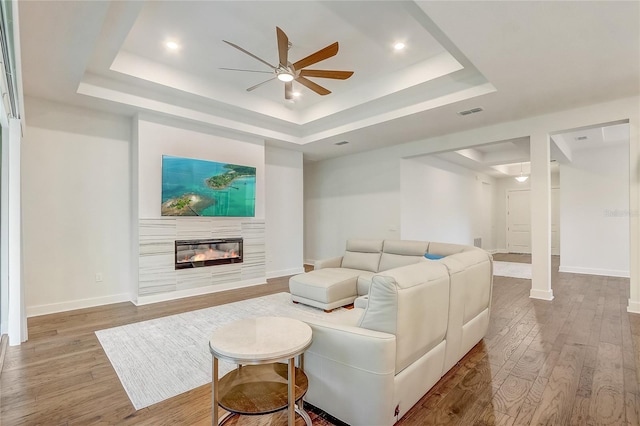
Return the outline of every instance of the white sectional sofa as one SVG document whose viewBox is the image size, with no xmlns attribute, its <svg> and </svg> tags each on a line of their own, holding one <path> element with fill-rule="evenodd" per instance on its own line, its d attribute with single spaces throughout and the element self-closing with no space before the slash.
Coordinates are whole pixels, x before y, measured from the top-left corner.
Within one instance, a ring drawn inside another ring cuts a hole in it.
<svg viewBox="0 0 640 426">
<path fill-rule="evenodd" d="M 321 271 L 326 264 L 345 266 L 348 270 L 365 271 L 343 287 L 352 288 L 355 293 L 342 301 L 367 291 L 369 300 L 352 310 L 352 315 L 341 323 L 309 322 L 313 330 L 313 343 L 305 354 L 305 370 L 309 380 L 309 389 L 305 400 L 352 426 L 392 425 L 406 413 L 421 397 L 485 335 L 489 322 L 492 287 L 492 256 L 482 250 L 462 245 L 408 241 L 379 241 L 380 250 L 377 270 L 371 271 L 374 260 L 372 254 L 373 241 L 358 240 L 347 242 L 347 251 L 341 260 L 321 263 Z M 447 256 L 439 260 L 428 260 L 423 257 L 424 252 Z M 363 250 L 364 256 L 349 256 L 355 249 Z M 380 272 L 381 266 L 393 266 Z M 425 248 L 422 254 L 418 255 L 419 247 Z"/>
<path fill-rule="evenodd" d="M 374 274 L 423 261 L 425 254 L 447 256 L 468 251 L 481 250 L 474 247 L 444 243 L 402 240 L 388 240 L 358 239 L 347 241 L 345 255 L 338 257 L 316 261 L 312 271 L 291 277 L 289 283 L 290 292 L 295 303 L 302 303 L 329 311 L 338 307 L 353 303 L 357 297 L 367 295 Z"/>
</svg>

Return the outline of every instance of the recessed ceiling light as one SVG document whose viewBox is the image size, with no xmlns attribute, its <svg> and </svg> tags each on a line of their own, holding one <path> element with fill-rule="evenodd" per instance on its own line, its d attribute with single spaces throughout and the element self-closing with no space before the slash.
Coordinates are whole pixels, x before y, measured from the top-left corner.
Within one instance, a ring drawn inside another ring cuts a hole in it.
<svg viewBox="0 0 640 426">
<path fill-rule="evenodd" d="M 167 41 L 165 44 L 166 47 L 171 50 L 177 50 L 179 47 L 178 43 L 177 43 L 174 41 Z"/>
<path fill-rule="evenodd" d="M 299 97 L 301 96 L 301 92 L 295 91 L 291 93 L 293 94 L 292 95 L 295 97 Z"/>
<path fill-rule="evenodd" d="M 402 50 L 406 47 L 405 43 L 401 42 L 396 42 L 393 47 L 394 47 L 394 49 L 398 51 Z"/>
</svg>

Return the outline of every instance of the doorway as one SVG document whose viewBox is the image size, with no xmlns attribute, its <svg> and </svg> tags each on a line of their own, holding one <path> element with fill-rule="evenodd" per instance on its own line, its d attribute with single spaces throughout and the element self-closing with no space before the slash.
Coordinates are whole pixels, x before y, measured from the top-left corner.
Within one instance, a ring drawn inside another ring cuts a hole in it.
<svg viewBox="0 0 640 426">
<path fill-rule="evenodd" d="M 506 194 L 507 218 L 507 251 L 510 253 L 525 254 L 531 254 L 531 220 L 530 189 L 523 189 L 521 190 L 508 190 Z M 559 204 L 560 196 L 559 187 L 551 188 L 551 255 L 560 255 L 560 211 Z"/>
</svg>

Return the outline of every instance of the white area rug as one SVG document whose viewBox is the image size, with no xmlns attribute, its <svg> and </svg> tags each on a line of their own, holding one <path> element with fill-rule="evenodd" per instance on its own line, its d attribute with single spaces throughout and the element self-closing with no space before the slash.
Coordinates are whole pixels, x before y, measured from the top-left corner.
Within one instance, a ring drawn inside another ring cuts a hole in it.
<svg viewBox="0 0 640 426">
<path fill-rule="evenodd" d="M 338 321 L 354 313 L 344 308 L 328 313 L 318 309 L 299 304 L 292 304 L 290 293 L 279 293 L 271 295 L 161 318 L 103 330 L 96 331 L 97 336 L 135 408 L 138 410 L 211 382 L 212 358 L 208 348 L 209 337 L 214 330 L 223 325 L 239 319 L 263 316 L 280 316 L 311 320 Z M 221 377 L 236 366 L 220 360 L 219 365 L 219 376 Z"/>
<path fill-rule="evenodd" d="M 516 278 L 531 279 L 531 264 L 511 262 L 494 261 L 494 275 L 497 276 L 511 277 Z"/>
</svg>

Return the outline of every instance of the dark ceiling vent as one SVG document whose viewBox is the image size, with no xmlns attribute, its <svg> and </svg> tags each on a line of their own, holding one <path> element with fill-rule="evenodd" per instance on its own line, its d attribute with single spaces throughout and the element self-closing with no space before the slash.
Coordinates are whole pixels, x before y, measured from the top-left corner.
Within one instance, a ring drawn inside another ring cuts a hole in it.
<svg viewBox="0 0 640 426">
<path fill-rule="evenodd" d="M 483 108 L 479 107 L 478 107 L 467 110 L 458 112 L 457 114 L 461 116 L 465 116 L 484 111 L 483 110 Z"/>
<path fill-rule="evenodd" d="M 577 139 L 575 140 L 579 140 L 579 141 L 588 139 L 588 137 L 586 136 L 580 136 L 575 138 Z"/>
<path fill-rule="evenodd" d="M 339 141 L 341 142 L 337 142 L 334 144 L 338 146 L 342 145 L 345 145 L 349 143 L 348 141 Z"/>
</svg>

